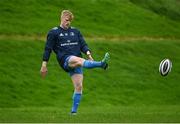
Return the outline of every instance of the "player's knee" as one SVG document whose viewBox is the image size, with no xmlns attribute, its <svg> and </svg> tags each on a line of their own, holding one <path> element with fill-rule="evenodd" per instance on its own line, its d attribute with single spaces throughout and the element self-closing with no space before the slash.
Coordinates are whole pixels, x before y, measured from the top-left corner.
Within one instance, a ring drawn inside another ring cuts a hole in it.
<svg viewBox="0 0 180 124">
<path fill-rule="evenodd" d="M 82 90 L 82 86 L 77 86 L 76 89 L 77 91 L 81 91 Z"/>
<path fill-rule="evenodd" d="M 77 67 L 82 66 L 82 61 L 78 61 L 77 66 L 79 66 Z"/>
<path fill-rule="evenodd" d="M 78 67 L 82 66 L 82 62 L 83 63 L 81 59 L 77 59 L 76 63 L 76 67 Z"/>
<path fill-rule="evenodd" d="M 77 83 L 76 85 L 75 83 L 75 89 L 77 92 L 81 92 L 82 90 L 82 84 L 81 83 Z"/>
</svg>

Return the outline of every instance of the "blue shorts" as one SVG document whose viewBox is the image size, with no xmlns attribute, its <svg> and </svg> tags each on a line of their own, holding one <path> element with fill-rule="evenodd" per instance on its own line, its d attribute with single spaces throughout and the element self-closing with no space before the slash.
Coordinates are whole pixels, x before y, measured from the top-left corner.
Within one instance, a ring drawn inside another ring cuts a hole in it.
<svg viewBox="0 0 180 124">
<path fill-rule="evenodd" d="M 80 67 L 72 68 L 68 66 L 69 60 L 72 56 L 68 56 L 65 60 L 65 61 L 63 66 L 65 70 L 68 70 L 70 76 L 74 75 L 75 74 L 83 74 L 83 72 L 82 67 Z"/>
</svg>

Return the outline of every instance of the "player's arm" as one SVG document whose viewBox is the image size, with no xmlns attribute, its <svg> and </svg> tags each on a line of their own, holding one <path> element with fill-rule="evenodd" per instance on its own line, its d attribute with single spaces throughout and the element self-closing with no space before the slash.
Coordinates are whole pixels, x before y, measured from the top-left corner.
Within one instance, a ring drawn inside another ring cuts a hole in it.
<svg viewBox="0 0 180 124">
<path fill-rule="evenodd" d="M 47 40 L 45 46 L 43 57 L 43 59 L 40 71 L 41 72 L 41 76 L 44 78 L 46 75 L 48 71 L 47 67 L 48 61 L 50 57 L 53 47 L 55 43 L 55 33 L 54 35 L 53 31 L 50 31 L 47 36 Z"/>
<path fill-rule="evenodd" d="M 91 60 L 93 60 L 93 57 L 92 57 L 90 49 L 89 50 L 88 46 L 85 41 L 81 33 L 79 31 L 79 37 L 81 45 L 81 51 L 85 54 L 86 54 L 88 59 Z"/>
<path fill-rule="evenodd" d="M 41 72 L 41 76 L 44 78 L 46 75 L 48 71 L 47 66 L 47 61 L 43 61 L 42 64 L 40 72 Z"/>
</svg>

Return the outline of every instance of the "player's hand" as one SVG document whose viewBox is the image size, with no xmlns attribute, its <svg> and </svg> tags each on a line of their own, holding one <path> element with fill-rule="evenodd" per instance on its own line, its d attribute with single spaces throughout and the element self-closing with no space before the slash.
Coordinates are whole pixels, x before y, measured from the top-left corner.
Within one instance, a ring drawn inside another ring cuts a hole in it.
<svg viewBox="0 0 180 124">
<path fill-rule="evenodd" d="M 88 55 L 88 60 L 94 61 L 92 60 L 94 60 L 91 55 Z"/>
<path fill-rule="evenodd" d="M 44 77 L 46 76 L 48 71 L 46 66 L 42 66 L 40 71 L 42 78 L 46 78 Z"/>
</svg>

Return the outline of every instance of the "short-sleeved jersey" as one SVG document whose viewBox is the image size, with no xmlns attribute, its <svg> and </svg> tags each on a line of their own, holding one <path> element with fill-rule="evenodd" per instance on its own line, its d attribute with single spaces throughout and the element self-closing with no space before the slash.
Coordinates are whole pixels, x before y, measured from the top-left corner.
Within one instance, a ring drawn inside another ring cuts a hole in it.
<svg viewBox="0 0 180 124">
<path fill-rule="evenodd" d="M 61 66 L 63 67 L 64 62 L 66 57 L 72 55 L 80 57 L 82 56 L 81 52 L 85 53 L 85 55 L 87 51 L 90 51 L 84 39 L 79 30 L 75 29 L 77 28 L 70 27 L 67 29 L 66 30 L 59 26 L 52 29 L 48 32 L 47 39 L 43 56 L 43 61 L 48 61 L 50 57 L 50 55 L 52 51 L 53 50 L 56 54 L 57 59 Z"/>
</svg>

